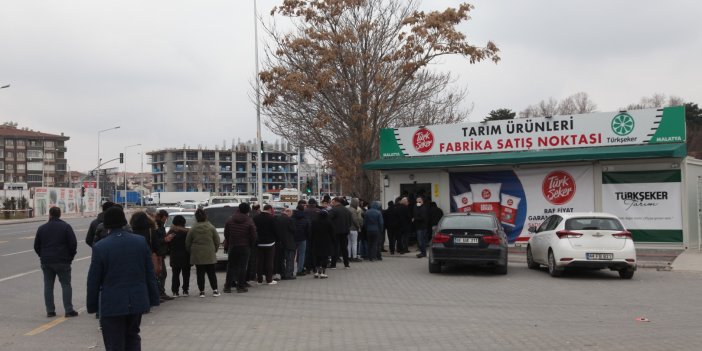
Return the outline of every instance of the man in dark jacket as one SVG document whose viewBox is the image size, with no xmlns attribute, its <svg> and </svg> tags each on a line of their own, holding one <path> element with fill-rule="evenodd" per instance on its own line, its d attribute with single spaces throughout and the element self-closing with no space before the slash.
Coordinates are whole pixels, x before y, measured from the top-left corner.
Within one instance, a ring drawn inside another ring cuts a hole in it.
<svg viewBox="0 0 702 351">
<path fill-rule="evenodd" d="M 293 212 L 293 219 L 295 227 L 295 240 L 297 263 L 298 266 L 297 271 L 297 276 L 302 276 L 306 275 L 305 271 L 307 242 L 310 236 L 310 232 L 311 222 L 306 217 L 304 213 L 305 208 L 305 204 L 299 204 Z"/>
<path fill-rule="evenodd" d="M 329 212 L 329 217 L 334 227 L 334 252 L 331 263 L 331 269 L 336 269 L 336 265 L 340 254 L 342 255 L 345 268 L 349 268 L 348 238 L 353 220 L 353 216 L 351 211 L 343 205 L 342 199 L 337 197 L 331 200 L 332 208 Z"/>
<path fill-rule="evenodd" d="M 103 221 L 105 211 L 115 205 L 110 201 L 106 201 L 102 206 L 102 213 L 98 214 L 97 218 L 92 221 L 90 225 L 85 239 L 85 243 L 89 246 L 93 247 L 93 244 L 103 238 L 105 235 L 103 234 L 104 230 L 102 225 L 100 225 Z"/>
<path fill-rule="evenodd" d="M 428 237 L 431 238 L 434 233 L 439 222 L 443 216 L 443 212 L 441 208 L 439 208 L 436 202 L 432 201 L 429 205 L 429 211 L 428 215 L 429 215 Z"/>
<path fill-rule="evenodd" d="M 108 235 L 93 246 L 93 252 L 87 280 L 87 313 L 95 313 L 100 308 L 103 340 L 107 350 L 141 350 L 141 341 L 139 334 L 142 315 L 150 310 L 150 306 L 159 306 L 159 293 L 152 262 L 150 250 L 143 237 L 128 232 L 121 228 L 127 224 L 123 210 L 118 207 L 112 207 L 105 212 L 103 225 L 108 231 Z"/>
<path fill-rule="evenodd" d="M 395 208 L 395 204 L 392 200 L 388 202 L 388 207 L 382 212 L 385 228 L 387 230 L 388 242 L 389 250 L 391 255 L 394 255 L 397 250 L 398 246 L 398 242 L 399 236 L 397 232 L 398 225 L 397 216 Z"/>
<path fill-rule="evenodd" d="M 304 212 L 305 218 L 309 221 L 310 225 L 316 219 L 317 219 L 321 210 L 318 205 L 316 200 L 314 198 L 310 198 Z M 309 239 L 306 246 L 305 255 L 305 263 L 304 265 L 306 274 L 310 274 L 315 267 L 315 259 L 316 255 L 313 251 L 313 248 Z"/>
<path fill-rule="evenodd" d="M 254 217 L 254 222 L 256 226 L 256 230 L 258 235 L 257 244 L 257 280 L 259 284 L 263 284 L 263 277 L 265 276 L 267 284 L 272 285 L 278 283 L 273 280 L 276 235 L 274 211 L 270 204 L 265 204 L 260 214 Z"/>
<path fill-rule="evenodd" d="M 426 235 L 427 231 L 427 227 L 429 224 L 429 218 L 427 208 L 428 206 L 424 205 L 424 200 L 421 196 L 416 199 L 416 206 L 413 210 L 413 215 L 412 222 L 414 226 L 417 236 L 417 241 L 420 252 L 417 254 L 417 258 L 421 258 L 426 257 L 426 245 L 427 239 Z"/>
<path fill-rule="evenodd" d="M 395 208 L 395 213 L 398 225 L 398 232 L 399 236 L 398 241 L 398 251 L 401 255 L 409 252 L 408 247 L 408 238 L 412 230 L 412 213 L 409 207 L 409 202 L 407 198 L 403 197 L 402 199 L 398 198 Z"/>
<path fill-rule="evenodd" d="M 282 250 L 282 267 L 281 280 L 288 280 L 297 279 L 294 275 L 294 262 L 296 246 L 295 235 L 295 224 L 292 218 L 292 210 L 289 208 L 285 208 L 282 214 L 276 216 L 276 236 Z"/>
<path fill-rule="evenodd" d="M 65 317 L 74 317 L 79 314 L 73 309 L 72 300 L 71 271 L 71 264 L 77 252 L 77 241 L 72 226 L 60 219 L 61 212 L 58 207 L 51 207 L 49 211 L 50 218 L 48 222 L 38 228 L 34 243 L 34 250 L 40 258 L 41 266 L 44 278 L 44 297 L 47 317 L 56 317 L 53 290 L 57 275 L 61 285 Z"/>
<path fill-rule="evenodd" d="M 257 241 L 257 234 L 255 224 L 249 215 L 250 207 L 248 203 L 241 203 L 237 212 L 235 212 L 225 225 L 224 232 L 224 248 L 228 254 L 228 261 L 224 292 L 231 293 L 231 286 L 235 285 L 238 293 L 243 293 L 247 292 L 246 274 L 252 245 Z"/>
</svg>

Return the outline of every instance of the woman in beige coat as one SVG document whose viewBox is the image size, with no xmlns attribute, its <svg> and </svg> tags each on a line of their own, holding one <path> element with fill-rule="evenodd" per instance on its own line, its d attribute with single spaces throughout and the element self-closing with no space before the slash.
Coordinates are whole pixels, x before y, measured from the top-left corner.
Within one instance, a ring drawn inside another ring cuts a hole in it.
<svg viewBox="0 0 702 351">
<path fill-rule="evenodd" d="M 190 264 L 196 265 L 197 284 L 200 291 L 199 298 L 204 298 L 205 273 L 206 273 L 215 297 L 220 296 L 215 271 L 215 266 L 217 262 L 216 252 L 220 244 L 219 236 L 214 226 L 208 222 L 206 214 L 202 209 L 198 209 L 195 213 L 196 222 L 190 229 L 187 235 L 185 244 L 187 250 L 190 254 Z"/>
</svg>

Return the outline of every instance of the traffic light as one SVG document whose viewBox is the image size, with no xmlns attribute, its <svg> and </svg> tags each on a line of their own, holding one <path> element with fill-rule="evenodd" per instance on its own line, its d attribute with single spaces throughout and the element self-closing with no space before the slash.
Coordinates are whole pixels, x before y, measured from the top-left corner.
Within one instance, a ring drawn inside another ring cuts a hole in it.
<svg viewBox="0 0 702 351">
<path fill-rule="evenodd" d="M 124 163 L 124 155 L 125 154 L 121 153 L 119 155 L 119 163 Z"/>
<path fill-rule="evenodd" d="M 262 140 L 260 143 L 260 147 L 259 151 L 262 156 L 263 153 L 264 143 Z"/>
<path fill-rule="evenodd" d="M 81 197 L 84 197 L 85 195 L 85 186 L 81 186 Z"/>
</svg>

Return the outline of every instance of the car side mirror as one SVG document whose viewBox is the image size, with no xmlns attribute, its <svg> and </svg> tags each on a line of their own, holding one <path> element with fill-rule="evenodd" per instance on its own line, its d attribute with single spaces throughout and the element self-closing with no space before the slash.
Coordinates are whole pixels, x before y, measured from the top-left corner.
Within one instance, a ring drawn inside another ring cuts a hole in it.
<svg viewBox="0 0 702 351">
<path fill-rule="evenodd" d="M 528 230 L 529 233 L 535 233 L 537 232 L 537 228 L 532 226 L 533 227 L 529 227 Z"/>
</svg>

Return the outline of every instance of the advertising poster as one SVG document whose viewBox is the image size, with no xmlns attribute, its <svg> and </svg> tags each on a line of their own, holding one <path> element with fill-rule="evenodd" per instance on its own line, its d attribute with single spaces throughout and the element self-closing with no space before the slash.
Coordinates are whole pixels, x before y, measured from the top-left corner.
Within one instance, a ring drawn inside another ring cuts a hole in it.
<svg viewBox="0 0 702 351">
<path fill-rule="evenodd" d="M 80 188 L 35 188 L 34 199 L 35 216 L 48 216 L 50 207 L 56 206 L 60 208 L 63 214 L 77 214 L 83 212 L 97 212 L 99 207 L 97 196 L 99 189 L 90 188 L 85 190 L 85 197 L 81 198 Z"/>
<path fill-rule="evenodd" d="M 618 216 L 624 225 L 632 234 L 635 241 L 650 242 L 682 242 L 683 238 L 682 229 L 681 174 L 679 170 L 659 171 L 604 172 L 602 176 L 603 185 L 602 192 L 603 211 Z"/>
<path fill-rule="evenodd" d="M 450 174 L 451 212 L 490 212 L 496 215 L 506 232 L 511 243 L 525 241 L 530 237 L 529 227 L 536 227 L 549 216 L 555 213 L 586 212 L 594 210 L 593 168 L 589 166 L 575 166 L 566 168 L 547 168 L 527 170 L 484 172 L 463 172 Z"/>
</svg>

